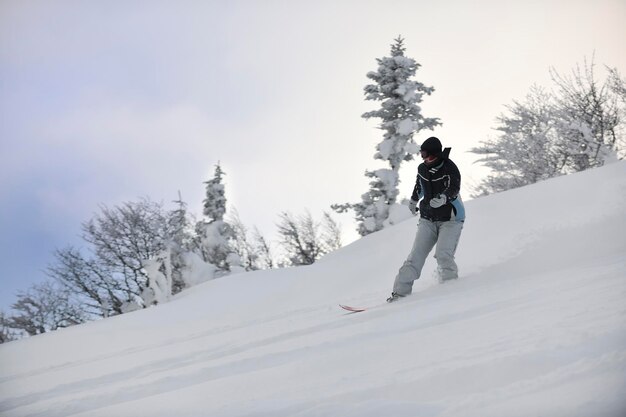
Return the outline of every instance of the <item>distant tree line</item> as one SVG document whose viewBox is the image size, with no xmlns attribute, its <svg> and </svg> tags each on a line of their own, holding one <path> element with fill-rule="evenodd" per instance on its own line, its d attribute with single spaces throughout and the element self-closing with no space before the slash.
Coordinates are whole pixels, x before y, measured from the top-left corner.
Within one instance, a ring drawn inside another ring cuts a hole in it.
<svg viewBox="0 0 626 417">
<path fill-rule="evenodd" d="M 235 210 L 227 218 L 227 202 L 223 180 L 225 174 L 218 163 L 213 178 L 206 182 L 206 196 L 203 203 L 203 217 L 197 221 L 189 212 L 180 195 L 171 210 L 147 198 L 113 207 L 103 205 L 94 217 L 82 225 L 82 238 L 85 248 L 68 247 L 54 251 L 54 260 L 46 270 L 47 280 L 18 293 L 10 315 L 0 311 L 0 343 L 29 335 L 35 335 L 93 320 L 129 312 L 167 301 L 174 294 L 199 283 L 241 272 L 312 264 L 326 254 L 341 247 L 341 231 L 336 221 L 326 212 L 321 221 L 316 221 L 308 211 L 298 217 L 286 212 L 280 214 L 277 225 L 278 243 L 278 256 L 273 245 L 254 227 L 251 234 Z"/>
</svg>

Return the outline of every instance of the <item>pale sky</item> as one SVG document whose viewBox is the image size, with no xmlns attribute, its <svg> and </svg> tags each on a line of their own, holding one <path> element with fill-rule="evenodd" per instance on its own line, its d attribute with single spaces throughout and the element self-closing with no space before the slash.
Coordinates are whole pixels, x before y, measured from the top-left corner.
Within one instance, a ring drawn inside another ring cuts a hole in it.
<svg viewBox="0 0 626 417">
<path fill-rule="evenodd" d="M 200 214 L 205 185 L 219 160 L 226 172 L 227 199 L 248 226 L 256 225 L 271 238 L 280 211 L 304 212 L 307 208 L 317 218 L 334 203 L 357 202 L 368 187 L 363 171 L 384 166 L 372 158 L 382 134 L 374 120 L 366 121 L 359 116 L 378 105 L 364 100 L 365 73 L 376 69 L 376 58 L 389 55 L 390 45 L 399 34 L 405 38 L 406 54 L 422 65 L 415 78 L 436 90 L 422 102 L 425 117 L 440 117 L 443 127 L 416 135 L 417 143 L 434 134 L 452 149 L 451 157 L 462 170 L 464 198 L 485 173 L 466 150 L 494 134 L 495 119 L 513 99 L 523 99 L 532 84 L 550 86 L 550 66 L 563 74 L 593 55 L 601 78 L 605 63 L 626 75 L 626 4 L 625 0 L 413 1 L 118 1 L 0 1 L 0 308 L 6 309 L 15 299 L 14 293 L 46 278 L 42 271 L 51 260 L 53 249 L 80 243 L 80 225 L 98 211 L 98 204 L 114 205 L 145 196 L 157 201 L 172 202 L 180 190 L 191 211 Z M 408 162 L 402 172 L 401 196 L 410 196 L 417 162 Z M 355 237 L 351 216 L 343 216 L 346 241 Z"/>
</svg>

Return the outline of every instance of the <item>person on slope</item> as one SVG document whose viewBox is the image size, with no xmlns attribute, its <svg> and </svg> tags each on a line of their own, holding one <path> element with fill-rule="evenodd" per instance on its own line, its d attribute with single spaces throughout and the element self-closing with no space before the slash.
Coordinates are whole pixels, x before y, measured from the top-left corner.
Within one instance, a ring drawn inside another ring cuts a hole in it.
<svg viewBox="0 0 626 417">
<path fill-rule="evenodd" d="M 412 250 L 396 276 L 392 293 L 386 302 L 392 302 L 412 293 L 413 282 L 419 278 L 427 256 L 436 244 L 435 257 L 437 261 L 440 278 L 442 282 L 458 278 L 458 270 L 454 257 L 465 220 L 465 211 L 460 196 L 461 175 L 456 165 L 449 158 L 450 148 L 442 149 L 442 145 L 439 139 L 435 137 L 430 137 L 421 144 L 420 154 L 424 162 L 419 165 L 417 177 L 409 206 L 411 212 L 415 215 L 420 212 L 421 216 Z M 419 210 L 417 206 L 419 201 Z"/>
</svg>

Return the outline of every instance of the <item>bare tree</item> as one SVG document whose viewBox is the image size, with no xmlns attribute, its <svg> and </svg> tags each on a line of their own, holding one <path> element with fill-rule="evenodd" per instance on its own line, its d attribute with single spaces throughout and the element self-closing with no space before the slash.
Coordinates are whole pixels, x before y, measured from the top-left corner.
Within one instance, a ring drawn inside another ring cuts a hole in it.
<svg viewBox="0 0 626 417">
<path fill-rule="evenodd" d="M 341 246 L 341 235 L 339 225 L 325 212 L 323 231 L 319 222 L 314 221 L 310 213 L 308 211 L 303 215 L 296 217 L 289 213 L 283 212 L 280 216 L 280 221 L 277 226 L 280 237 L 280 243 L 285 251 L 290 265 L 309 265 L 313 263 L 324 255 Z"/>
<path fill-rule="evenodd" d="M 280 238 L 280 243 L 285 251 L 288 260 L 288 264 L 296 266 L 313 264 L 322 254 L 323 249 L 318 234 L 319 225 L 313 221 L 312 217 L 309 212 L 301 216 L 295 217 L 290 213 L 284 212 L 279 215 L 280 221 L 277 225 Z"/>
<path fill-rule="evenodd" d="M 232 247 L 239 256 L 246 271 L 262 269 L 258 267 L 259 262 L 259 256 L 253 244 L 248 235 L 248 229 L 243 223 L 236 209 L 232 209 L 229 215 L 228 223 L 231 226 L 234 236 Z"/>
<path fill-rule="evenodd" d="M 9 322 L 9 318 L 4 311 L 0 311 L 0 344 L 6 343 L 15 340 L 19 339 L 19 336 L 15 330 L 15 329 L 11 328 Z"/>
<path fill-rule="evenodd" d="M 623 79 L 617 69 L 618 68 L 612 68 L 606 67 L 609 72 L 609 85 L 612 91 L 619 97 L 622 102 L 622 104 L 626 104 L 626 80 Z"/>
<path fill-rule="evenodd" d="M 324 212 L 323 217 L 323 229 L 321 237 L 325 248 L 324 250 L 327 254 L 342 247 L 342 233 L 341 228 L 339 224 L 328 212 Z"/>
<path fill-rule="evenodd" d="M 585 61 L 584 67 L 577 66 L 569 76 L 564 76 L 551 69 L 551 73 L 555 88 L 551 94 L 534 86 L 524 102 L 515 101 L 513 106 L 507 106 L 508 113 L 499 117 L 498 137 L 483 142 L 471 151 L 483 156 L 478 160 L 493 171 L 477 188 L 476 196 L 507 190 L 529 184 L 552 177 L 603 165 L 606 160 L 623 157 L 625 151 L 624 138 L 625 119 L 624 98 L 625 84 L 616 70 L 609 69 L 609 78 L 600 84 L 595 77 L 593 60 L 590 65 Z"/>
<path fill-rule="evenodd" d="M 147 287 L 147 277 L 143 268 L 143 261 L 158 255 L 166 248 L 166 243 L 172 235 L 168 219 L 164 212 L 161 204 L 152 202 L 147 199 L 143 199 L 138 202 L 128 202 L 112 209 L 105 206 L 101 206 L 101 212 L 88 222 L 83 225 L 83 239 L 92 245 L 94 252 L 101 262 L 113 272 L 122 276 L 126 286 L 134 292 L 140 291 Z"/>
<path fill-rule="evenodd" d="M 579 171 L 592 167 L 603 165 L 607 157 L 619 151 L 619 127 L 623 122 L 619 106 L 619 98 L 608 79 L 604 83 L 600 83 L 596 80 L 593 59 L 590 64 L 585 60 L 584 67 L 576 66 L 571 75 L 562 75 L 552 68 L 551 72 L 552 78 L 556 85 L 556 110 L 555 114 L 562 146 L 569 157 L 566 166 L 570 171 Z"/>
<path fill-rule="evenodd" d="M 161 204 L 142 199 L 138 202 L 129 202 L 115 208 L 101 207 L 101 212 L 83 225 L 83 239 L 90 244 L 90 257 L 84 256 L 79 250 L 72 248 L 60 250 L 55 253 L 55 263 L 48 267 L 48 274 L 74 293 L 81 295 L 89 314 L 104 317 L 125 312 L 143 304 L 142 298 L 151 287 L 150 278 L 144 266 L 146 261 L 159 258 L 163 253 L 174 254 L 181 252 L 187 244 L 191 245 L 191 237 L 181 236 L 181 229 L 185 229 L 189 224 L 180 217 L 185 215 L 183 206 L 171 212 L 166 212 Z M 171 275 L 182 279 L 178 270 L 184 266 L 180 263 L 171 262 Z M 179 289 L 183 286 L 181 281 Z"/>
<path fill-rule="evenodd" d="M 623 79 L 617 69 L 607 67 L 609 74 L 609 79 L 608 81 L 609 87 L 614 95 L 618 98 L 620 125 L 618 135 L 615 146 L 617 150 L 619 159 L 623 159 L 626 155 L 626 127 L 623 122 L 626 120 L 626 79 Z"/>
<path fill-rule="evenodd" d="M 557 149 L 558 133 L 554 119 L 554 113 L 553 96 L 537 86 L 533 86 L 523 102 L 514 101 L 512 105 L 506 106 L 508 113 L 500 115 L 497 120 L 499 124 L 496 128 L 499 134 L 496 138 L 481 142 L 480 146 L 472 148 L 471 152 L 482 156 L 478 161 L 492 169 L 493 173 L 486 177 L 477 188 L 475 196 L 485 195 L 527 185 L 559 175 L 565 162 L 565 156 Z"/>
<path fill-rule="evenodd" d="M 117 275 L 106 265 L 100 263 L 98 258 L 86 259 L 77 248 L 69 247 L 55 252 L 55 262 L 48 266 L 46 273 L 61 284 L 82 301 L 82 306 L 89 315 L 97 317 L 105 317 L 122 313 L 124 304 L 134 301 L 137 295 L 135 289 Z"/>
<path fill-rule="evenodd" d="M 82 323 L 86 321 L 86 316 L 82 309 L 73 302 L 68 291 L 47 281 L 41 284 L 33 285 L 29 290 L 19 293 L 17 302 L 11 306 L 17 313 L 8 318 L 8 324 L 11 328 L 22 330 L 31 336 Z"/>
<path fill-rule="evenodd" d="M 260 269 L 271 269 L 275 267 L 274 255 L 270 244 L 257 228 L 255 227 L 253 231 L 253 245 L 257 254 L 257 261 Z"/>
</svg>

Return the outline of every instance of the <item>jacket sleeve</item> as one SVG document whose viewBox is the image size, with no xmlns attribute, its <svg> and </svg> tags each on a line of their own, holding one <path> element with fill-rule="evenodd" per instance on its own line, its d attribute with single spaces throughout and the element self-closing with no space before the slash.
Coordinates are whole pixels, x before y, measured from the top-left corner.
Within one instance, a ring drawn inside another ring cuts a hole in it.
<svg viewBox="0 0 626 417">
<path fill-rule="evenodd" d="M 452 161 L 448 160 L 449 164 L 449 173 L 448 171 L 449 178 L 449 182 L 448 186 L 444 192 L 444 193 L 449 201 L 454 199 L 458 197 L 460 190 L 461 180 L 461 176 L 457 166 Z"/>
<path fill-rule="evenodd" d="M 412 193 L 411 200 L 418 202 L 423 196 L 424 195 L 421 184 L 419 173 L 418 174 L 416 180 L 416 182 Z"/>
</svg>

